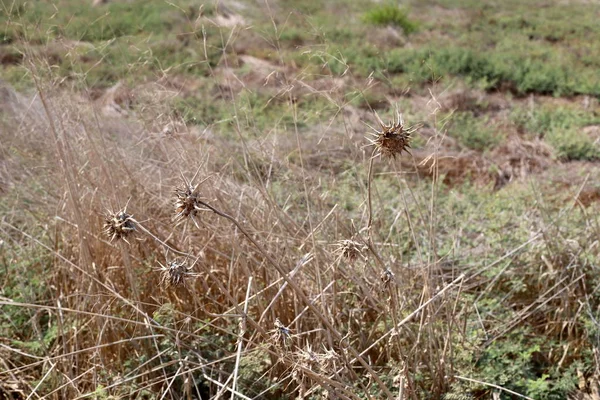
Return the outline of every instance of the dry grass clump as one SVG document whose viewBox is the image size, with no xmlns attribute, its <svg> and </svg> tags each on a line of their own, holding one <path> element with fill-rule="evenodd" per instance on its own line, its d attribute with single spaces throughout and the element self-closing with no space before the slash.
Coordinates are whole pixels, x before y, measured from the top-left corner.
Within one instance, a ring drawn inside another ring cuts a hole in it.
<svg viewBox="0 0 600 400">
<path fill-rule="evenodd" d="M 92 130 L 70 130 L 64 135 L 76 135 L 70 142 L 83 146 L 76 151 L 83 156 L 67 159 L 72 170 L 79 172 L 67 188 L 79 187 L 73 200 L 55 207 L 69 210 L 61 218 L 75 226 L 86 227 L 62 268 L 79 269 L 78 260 L 89 260 L 95 269 L 85 275 L 78 287 L 85 288 L 85 301 L 78 301 L 78 293 L 60 306 L 93 314 L 72 314 L 69 322 L 99 327 L 89 338 L 90 346 L 102 346 L 102 356 L 116 363 L 98 360 L 77 364 L 92 370 L 98 365 L 114 374 L 128 374 L 124 361 L 134 362 L 136 354 L 149 354 L 159 348 L 163 355 L 141 366 L 143 378 L 133 379 L 138 387 L 153 386 L 155 391 L 165 393 L 178 389 L 168 382 L 180 382 L 179 375 L 195 367 L 181 360 L 190 359 L 199 360 L 195 348 L 199 330 L 209 344 L 202 363 L 207 365 L 200 376 L 189 373 L 213 395 L 224 389 L 225 381 L 214 381 L 214 371 L 234 371 L 235 379 L 241 378 L 241 361 L 248 355 L 267 357 L 270 363 L 259 372 L 273 374 L 272 385 L 289 394 L 308 393 L 320 390 L 342 392 L 342 398 L 354 398 L 352 391 L 365 392 L 368 384 L 355 373 L 355 368 L 364 368 L 388 399 L 392 393 L 379 377 L 379 369 L 401 352 L 401 348 L 381 353 L 374 363 L 368 359 L 369 343 L 364 337 L 381 335 L 376 322 L 387 301 L 373 296 L 369 288 L 378 275 L 368 276 L 376 269 L 370 263 L 364 239 L 338 240 L 337 225 L 326 221 L 333 215 L 325 204 L 310 197 L 293 199 L 289 206 L 280 207 L 263 188 L 252 188 L 250 177 L 234 178 L 248 172 L 227 159 L 205 165 L 204 152 L 228 154 L 216 148 L 182 148 L 176 139 L 136 137 L 132 130 L 125 136 L 114 137 L 100 127 Z M 128 208 L 109 213 L 103 220 L 103 230 L 109 241 L 99 240 L 89 228 L 98 224 L 93 215 L 86 215 L 80 204 L 90 204 L 97 208 L 106 197 L 117 203 L 123 201 L 122 196 L 129 198 Z M 173 179 L 194 171 L 179 171 L 172 159 L 182 159 L 197 171 L 193 179 L 176 188 L 174 201 L 165 199 L 162 193 L 172 193 Z M 64 127 L 82 121 L 91 126 L 97 122 L 93 110 L 72 108 L 65 116 Z M 90 391 L 102 383 L 112 393 L 121 394 L 115 384 L 99 379 L 81 382 L 77 389 L 68 389 L 66 396 L 76 395 L 77 390 Z M 146 274 L 158 254 L 165 252 L 182 256 L 160 265 L 158 274 Z M 321 176 L 302 177 L 302 169 L 293 169 L 292 179 L 306 182 L 314 193 Z M 107 157 L 126 172 L 126 180 L 118 184 L 104 161 Z M 407 147 L 410 133 L 396 121 L 386 137 L 403 136 Z M 200 193 L 196 179 L 200 168 L 208 176 L 216 176 L 214 185 L 205 185 Z M 310 219 L 321 218 L 322 222 L 314 226 L 302 220 L 306 201 L 311 205 Z M 230 355 L 222 350 L 232 343 L 238 344 L 237 362 L 233 366 Z M 184 260 L 207 255 L 198 272 Z M 179 224 L 186 219 L 194 219 L 199 211 L 207 212 L 201 224 Z M 22 366 L 41 378 L 43 371 L 25 361 Z M 230 323 L 233 317 L 245 322 L 243 332 Z M 122 350 L 117 357 L 109 349 L 115 343 L 121 344 Z M 184 286 L 188 290 L 156 292 L 157 285 L 169 290 Z M 141 344 L 120 343 L 137 335 Z M 63 281 L 61 290 L 79 293 Z M 318 354 L 309 348 L 324 345 L 327 349 Z M 182 366 L 180 371 L 167 368 L 171 361 Z M 302 247 L 310 247 L 310 257 L 302 256 Z M 381 145 L 384 154 L 390 146 L 386 138 Z M 94 301 L 108 296 L 100 309 Z M 256 278 L 255 287 L 248 286 L 248 277 Z M 140 150 L 145 156 L 136 158 L 129 155 Z M 65 340 L 74 344 L 72 334 L 66 333 Z M 147 176 L 168 177 L 163 180 L 150 180 Z M 144 218 L 135 220 L 129 208 Z M 102 318 L 116 316 L 122 319 L 110 319 L 107 325 Z M 342 258 L 351 265 L 336 266 Z M 322 243 L 338 243 L 334 250 Z M 56 251 L 53 255 L 64 258 L 66 253 Z M 131 246 L 116 246 L 120 239 Z M 367 296 L 369 302 L 363 305 L 360 296 Z M 128 241 L 134 233 L 138 235 L 136 242 Z M 356 329 L 362 322 L 365 334 Z M 362 317 L 350 310 L 361 309 Z M 60 351 L 70 355 L 74 348 Z M 207 279 L 190 279 L 201 274 Z M 309 240 L 312 234 L 323 239 Z M 392 152 L 403 146 L 392 145 Z M 95 147 L 102 142 L 106 148 Z"/>
</svg>

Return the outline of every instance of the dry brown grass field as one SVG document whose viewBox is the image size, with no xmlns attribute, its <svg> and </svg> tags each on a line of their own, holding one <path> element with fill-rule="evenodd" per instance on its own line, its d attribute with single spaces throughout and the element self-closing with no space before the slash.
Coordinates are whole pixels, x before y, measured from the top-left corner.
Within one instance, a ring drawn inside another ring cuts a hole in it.
<svg viewBox="0 0 600 400">
<path fill-rule="evenodd" d="M 471 1 L 437 0 L 397 2 L 289 0 L 204 2 L 195 0 L 24 1 L 0 0 L 0 399 L 600 399 L 600 43 L 600 4 L 580 1 Z"/>
</svg>

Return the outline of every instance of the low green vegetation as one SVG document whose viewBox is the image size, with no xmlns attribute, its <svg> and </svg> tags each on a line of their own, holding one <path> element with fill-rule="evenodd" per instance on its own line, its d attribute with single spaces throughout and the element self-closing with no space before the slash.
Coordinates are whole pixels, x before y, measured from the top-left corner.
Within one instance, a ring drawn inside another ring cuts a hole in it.
<svg viewBox="0 0 600 400">
<path fill-rule="evenodd" d="M 461 112 L 450 116 L 449 119 L 451 121 L 448 130 L 448 135 L 458 140 L 462 146 L 475 150 L 480 151 L 489 150 L 502 142 L 503 138 L 501 133 L 495 127 L 491 126 L 485 118 L 477 117 L 471 112 Z"/>
<path fill-rule="evenodd" d="M 600 159 L 600 146 L 592 137 L 585 133 L 584 129 L 587 125 L 592 126 L 600 123 L 600 116 L 594 114 L 576 107 L 556 107 L 544 106 L 531 109 L 520 109 L 513 112 L 512 120 L 530 137 L 542 138 L 555 148 L 558 157 L 567 160 L 586 160 L 591 161 Z"/>
<path fill-rule="evenodd" d="M 417 30 L 417 23 L 410 19 L 406 10 L 400 8 L 395 4 L 386 4 L 388 5 L 375 6 L 364 14 L 363 19 L 367 22 L 375 25 L 386 26 L 390 25 L 401 29 L 405 34 L 409 35 Z"/>
</svg>

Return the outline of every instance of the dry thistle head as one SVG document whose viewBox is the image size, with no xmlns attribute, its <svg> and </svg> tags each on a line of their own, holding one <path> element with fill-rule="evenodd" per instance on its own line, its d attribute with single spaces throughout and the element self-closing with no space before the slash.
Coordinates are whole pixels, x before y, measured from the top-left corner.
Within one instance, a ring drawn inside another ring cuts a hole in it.
<svg viewBox="0 0 600 400">
<path fill-rule="evenodd" d="M 161 278 L 160 282 L 162 286 L 166 288 L 171 287 L 175 287 L 181 285 L 185 285 L 185 280 L 191 276 L 190 271 L 192 269 L 183 262 L 175 260 L 173 261 L 169 261 L 166 266 L 161 264 Z"/>
<path fill-rule="evenodd" d="M 275 323 L 275 329 L 271 332 L 273 332 L 273 340 L 278 343 L 281 342 L 286 349 L 291 343 L 292 338 L 290 329 L 285 326 L 277 317 Z"/>
<path fill-rule="evenodd" d="M 358 242 L 351 240 L 342 240 L 337 243 L 338 248 L 334 251 L 342 257 L 350 261 L 354 261 L 358 258 L 365 259 L 365 257 L 363 254 L 365 247 L 364 245 Z"/>
<path fill-rule="evenodd" d="M 300 364 L 309 369 L 323 373 L 330 373 L 337 370 L 337 360 L 339 359 L 339 355 L 333 350 L 324 348 L 324 353 L 318 353 L 312 350 L 311 344 L 307 344 L 305 349 L 302 349 L 297 353 Z"/>
<path fill-rule="evenodd" d="M 383 286 L 385 288 L 389 287 L 395 280 L 395 276 L 391 269 L 387 268 L 382 272 L 382 273 L 380 278 Z"/>
<path fill-rule="evenodd" d="M 124 209 L 120 211 L 115 213 L 108 213 L 105 218 L 104 229 L 105 234 L 108 235 L 111 241 L 122 239 L 126 241 L 126 237 L 135 231 L 135 223 L 132 215 L 128 214 Z"/>
<path fill-rule="evenodd" d="M 175 205 L 176 214 L 175 218 L 177 221 L 181 221 L 188 217 L 193 217 L 196 213 L 198 209 L 199 205 L 199 195 L 196 191 L 197 187 L 193 187 L 185 183 L 185 186 L 175 189 L 176 198 Z"/>
<path fill-rule="evenodd" d="M 380 121 L 381 130 L 376 130 L 376 133 L 372 134 L 373 139 L 369 138 L 370 143 L 375 146 L 377 150 L 377 155 L 384 156 L 390 158 L 395 158 L 400 155 L 404 151 L 410 154 L 410 142 L 412 138 L 412 133 L 416 132 L 416 127 L 406 127 L 399 113 L 397 116 L 397 120 L 393 120 L 389 125 L 387 125 Z"/>
</svg>

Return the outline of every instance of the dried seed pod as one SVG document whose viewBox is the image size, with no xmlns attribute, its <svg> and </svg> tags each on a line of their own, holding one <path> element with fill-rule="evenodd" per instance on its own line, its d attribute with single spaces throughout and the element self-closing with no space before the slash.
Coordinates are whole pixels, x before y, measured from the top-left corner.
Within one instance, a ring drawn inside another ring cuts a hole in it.
<svg viewBox="0 0 600 400">
<path fill-rule="evenodd" d="M 395 281 L 395 276 L 393 272 L 388 268 L 386 268 L 382 273 L 380 278 L 383 286 L 385 289 Z"/>
<path fill-rule="evenodd" d="M 377 150 L 377 155 L 391 158 L 395 158 L 400 155 L 404 151 L 410 154 L 410 142 L 412 138 L 412 134 L 416 131 L 417 127 L 407 127 L 399 114 L 398 113 L 397 120 L 392 121 L 389 125 L 380 122 L 381 128 L 382 129 L 371 135 L 375 138 L 369 138 L 370 143 L 375 146 Z"/>
<path fill-rule="evenodd" d="M 337 243 L 338 248 L 334 251 L 342 257 L 350 261 L 354 261 L 359 258 L 364 259 L 366 258 L 363 254 L 365 247 L 364 245 L 358 242 L 351 240 L 342 240 Z"/>
<path fill-rule="evenodd" d="M 175 220 L 179 222 L 189 217 L 193 217 L 196 213 L 198 209 L 199 205 L 199 195 L 196 191 L 197 187 L 193 187 L 187 184 L 183 187 L 175 189 L 176 198 L 175 205 L 175 209 L 176 213 Z"/>
<path fill-rule="evenodd" d="M 291 344 L 292 337 L 290 329 L 285 326 L 277 317 L 274 324 L 275 328 L 273 331 L 273 340 L 277 343 L 281 343 L 285 349 Z"/>
<path fill-rule="evenodd" d="M 108 235 L 111 241 L 122 239 L 126 241 L 126 237 L 133 233 L 135 230 L 135 221 L 132 215 L 128 214 L 125 209 L 115 213 L 110 213 L 105 217 L 104 230 L 105 234 Z"/>
<path fill-rule="evenodd" d="M 176 261 L 167 262 L 167 266 L 163 266 L 161 263 L 161 278 L 160 282 L 163 287 L 174 287 L 182 285 L 185 285 L 185 280 L 192 275 L 190 272 L 191 268 L 187 266 L 184 262 Z"/>
</svg>

